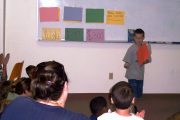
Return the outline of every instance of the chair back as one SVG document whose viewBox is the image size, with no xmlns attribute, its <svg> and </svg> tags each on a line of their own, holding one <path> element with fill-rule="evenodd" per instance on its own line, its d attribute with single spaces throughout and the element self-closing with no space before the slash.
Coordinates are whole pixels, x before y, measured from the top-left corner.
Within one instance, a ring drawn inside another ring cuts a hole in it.
<svg viewBox="0 0 180 120">
<path fill-rule="evenodd" d="M 17 82 L 21 77 L 22 70 L 24 62 L 23 60 L 22 62 L 18 63 L 15 64 L 10 76 L 9 80 L 13 80 L 16 84 Z"/>
</svg>

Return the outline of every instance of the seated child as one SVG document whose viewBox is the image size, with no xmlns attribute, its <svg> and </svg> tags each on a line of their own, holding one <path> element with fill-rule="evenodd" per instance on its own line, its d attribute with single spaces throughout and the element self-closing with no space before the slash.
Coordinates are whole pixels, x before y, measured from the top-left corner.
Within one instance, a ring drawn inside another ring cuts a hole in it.
<svg viewBox="0 0 180 120">
<path fill-rule="evenodd" d="M 17 97 L 19 96 L 15 93 L 14 92 L 14 82 L 10 80 L 6 81 L 3 81 L 1 86 L 0 87 L 0 100 L 8 99 L 12 99 L 12 100 L 16 98 Z"/>
<path fill-rule="evenodd" d="M 26 67 L 26 72 L 30 79 L 34 79 L 36 76 L 36 67 L 32 65 L 28 65 L 30 66 Z"/>
<path fill-rule="evenodd" d="M 108 108 L 106 99 L 104 97 L 100 96 L 93 98 L 90 102 L 90 107 L 92 114 L 90 117 L 91 120 L 97 120 L 98 117 L 104 113 L 108 112 Z"/>
<path fill-rule="evenodd" d="M 124 81 L 122 81 L 117 83 L 112 87 L 110 94 L 111 94 L 111 103 L 115 105 L 116 111 L 111 113 L 105 113 L 97 118 L 99 119 L 97 120 L 142 120 L 144 119 L 131 113 L 129 113 L 129 111 L 131 104 L 133 104 L 135 99 L 133 89 L 130 84 Z"/>
<path fill-rule="evenodd" d="M 21 78 L 20 79 L 17 83 L 15 87 L 15 91 L 18 95 L 28 97 L 32 97 L 32 93 L 30 89 L 31 81 L 31 80 L 32 79 L 23 77 Z"/>
<path fill-rule="evenodd" d="M 177 112 L 175 113 L 168 118 L 167 120 L 180 120 L 180 112 Z"/>
</svg>

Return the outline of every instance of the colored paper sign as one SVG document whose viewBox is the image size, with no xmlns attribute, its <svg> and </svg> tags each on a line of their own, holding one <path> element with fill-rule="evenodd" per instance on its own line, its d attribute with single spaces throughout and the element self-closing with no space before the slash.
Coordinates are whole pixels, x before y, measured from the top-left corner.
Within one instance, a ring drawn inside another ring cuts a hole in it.
<svg viewBox="0 0 180 120">
<path fill-rule="evenodd" d="M 59 21 L 60 19 L 60 8 L 56 7 L 43 7 L 39 8 L 40 10 L 40 22 L 46 22 L 55 21 Z"/>
<path fill-rule="evenodd" d="M 61 40 L 61 28 L 42 28 L 42 40 Z"/>
<path fill-rule="evenodd" d="M 64 22 L 82 22 L 82 11 L 83 9 L 82 8 L 74 7 L 64 7 Z"/>
<path fill-rule="evenodd" d="M 65 28 L 65 40 L 68 41 L 83 41 L 83 36 L 84 32 L 83 34 L 83 28 Z"/>
<path fill-rule="evenodd" d="M 104 29 L 86 29 L 86 41 L 91 42 L 104 42 Z"/>
<path fill-rule="evenodd" d="M 111 24 L 124 25 L 125 11 L 117 11 L 107 10 L 106 24 Z"/>
<path fill-rule="evenodd" d="M 86 23 L 104 23 L 104 9 L 86 9 Z"/>
<path fill-rule="evenodd" d="M 137 54 L 137 58 L 139 63 L 139 66 L 141 66 L 145 60 L 146 61 L 150 56 L 150 54 L 146 44 L 145 42 L 139 49 L 136 54 Z"/>
</svg>

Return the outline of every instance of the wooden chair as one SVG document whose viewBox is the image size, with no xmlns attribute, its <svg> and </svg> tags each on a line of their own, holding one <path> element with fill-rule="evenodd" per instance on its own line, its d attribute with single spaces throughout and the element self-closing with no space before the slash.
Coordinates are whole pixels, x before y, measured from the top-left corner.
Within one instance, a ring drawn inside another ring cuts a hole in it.
<svg viewBox="0 0 180 120">
<path fill-rule="evenodd" d="M 10 76 L 9 80 L 13 80 L 16 84 L 17 82 L 21 77 L 22 70 L 24 62 L 23 60 L 22 62 L 18 63 L 15 64 Z"/>
</svg>

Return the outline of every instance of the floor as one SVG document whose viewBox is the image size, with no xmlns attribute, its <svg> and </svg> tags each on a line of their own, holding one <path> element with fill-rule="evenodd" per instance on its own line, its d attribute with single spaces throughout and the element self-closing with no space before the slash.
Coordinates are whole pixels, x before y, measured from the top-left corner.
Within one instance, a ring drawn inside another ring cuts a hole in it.
<svg viewBox="0 0 180 120">
<path fill-rule="evenodd" d="M 170 116 L 176 112 L 180 111 L 180 94 L 146 94 L 141 98 L 137 98 L 136 101 L 136 105 L 139 111 L 143 110 L 143 108 L 146 112 L 145 116 L 145 120 L 165 120 Z M 88 94 L 82 93 L 84 94 L 69 94 L 68 98 L 66 102 L 65 108 L 77 113 L 82 113 L 89 117 L 91 114 L 89 107 L 89 103 L 91 99 L 97 96 L 104 96 L 107 100 L 108 102 L 108 94 L 106 93 L 96 93 L 98 94 L 90 93 L 86 93 Z M 109 108 L 113 109 L 112 108 L 112 107 L 109 103 Z"/>
</svg>

